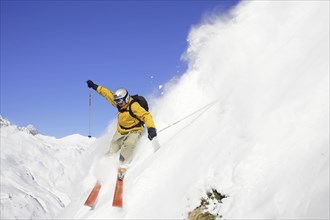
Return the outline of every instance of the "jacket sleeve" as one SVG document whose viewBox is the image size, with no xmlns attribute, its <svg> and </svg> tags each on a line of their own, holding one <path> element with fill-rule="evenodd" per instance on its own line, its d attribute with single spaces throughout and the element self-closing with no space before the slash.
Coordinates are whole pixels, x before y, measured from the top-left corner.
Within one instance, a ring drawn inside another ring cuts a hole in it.
<svg viewBox="0 0 330 220">
<path fill-rule="evenodd" d="M 156 128 L 151 114 L 142 107 L 136 102 L 134 102 L 131 107 L 132 112 L 142 121 L 143 121 L 147 128 Z"/>
<path fill-rule="evenodd" d="M 96 91 L 105 98 L 115 107 L 117 107 L 116 102 L 115 104 L 114 99 L 113 92 L 112 91 L 105 88 L 106 87 L 98 86 Z"/>
</svg>

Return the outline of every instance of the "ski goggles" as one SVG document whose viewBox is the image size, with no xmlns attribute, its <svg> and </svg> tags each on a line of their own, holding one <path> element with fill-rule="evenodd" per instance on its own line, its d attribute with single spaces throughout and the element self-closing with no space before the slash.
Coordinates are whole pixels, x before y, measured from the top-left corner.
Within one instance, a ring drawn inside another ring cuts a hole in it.
<svg viewBox="0 0 330 220">
<path fill-rule="evenodd" d="M 124 99 L 125 98 L 121 98 L 119 99 L 115 99 L 114 101 L 117 105 L 121 105 L 125 102 Z"/>
</svg>

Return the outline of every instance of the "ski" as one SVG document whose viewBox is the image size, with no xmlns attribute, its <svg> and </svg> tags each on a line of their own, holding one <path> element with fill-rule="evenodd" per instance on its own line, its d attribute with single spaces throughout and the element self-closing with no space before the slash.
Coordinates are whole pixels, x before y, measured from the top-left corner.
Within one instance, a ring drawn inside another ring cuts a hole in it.
<svg viewBox="0 0 330 220">
<path fill-rule="evenodd" d="M 89 207 L 94 208 L 95 203 L 97 199 L 101 186 L 101 184 L 97 181 L 94 187 L 88 197 L 84 205 Z"/>
<path fill-rule="evenodd" d="M 121 176 L 118 173 L 116 184 L 114 193 L 113 202 L 112 206 L 115 207 L 117 207 L 122 208 L 123 204 L 123 186 L 124 176 L 119 177 Z"/>
</svg>

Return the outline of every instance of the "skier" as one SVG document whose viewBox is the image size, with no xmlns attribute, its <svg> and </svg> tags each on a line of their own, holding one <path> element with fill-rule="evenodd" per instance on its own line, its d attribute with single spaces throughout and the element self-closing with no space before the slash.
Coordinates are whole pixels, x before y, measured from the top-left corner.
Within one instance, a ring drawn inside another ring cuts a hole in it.
<svg viewBox="0 0 330 220">
<path fill-rule="evenodd" d="M 114 135 L 109 149 L 106 154 L 110 156 L 116 153 L 120 150 L 120 158 L 119 156 L 120 165 L 118 169 L 118 178 L 122 179 L 125 174 L 127 169 L 133 158 L 133 153 L 135 146 L 139 139 L 141 135 L 143 128 L 143 123 L 147 127 L 148 133 L 148 138 L 151 140 L 157 136 L 155 125 L 151 114 L 147 111 L 137 102 L 133 102 L 133 99 L 125 88 L 121 88 L 113 92 L 104 87 L 100 86 L 96 84 L 92 81 L 88 79 L 87 84 L 89 88 L 93 88 L 98 93 L 107 99 L 112 105 L 118 109 L 118 113 L 117 130 Z M 131 116 L 132 112 L 136 117 Z"/>
</svg>

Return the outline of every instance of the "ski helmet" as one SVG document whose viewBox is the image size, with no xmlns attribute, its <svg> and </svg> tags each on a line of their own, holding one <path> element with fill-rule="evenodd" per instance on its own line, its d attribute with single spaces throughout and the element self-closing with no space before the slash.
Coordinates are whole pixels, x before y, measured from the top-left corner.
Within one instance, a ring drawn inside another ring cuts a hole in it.
<svg viewBox="0 0 330 220">
<path fill-rule="evenodd" d="M 117 105 L 121 105 L 125 102 L 126 103 L 128 103 L 130 97 L 128 91 L 124 88 L 120 88 L 116 90 L 114 94 L 114 101 L 115 101 Z"/>
</svg>

